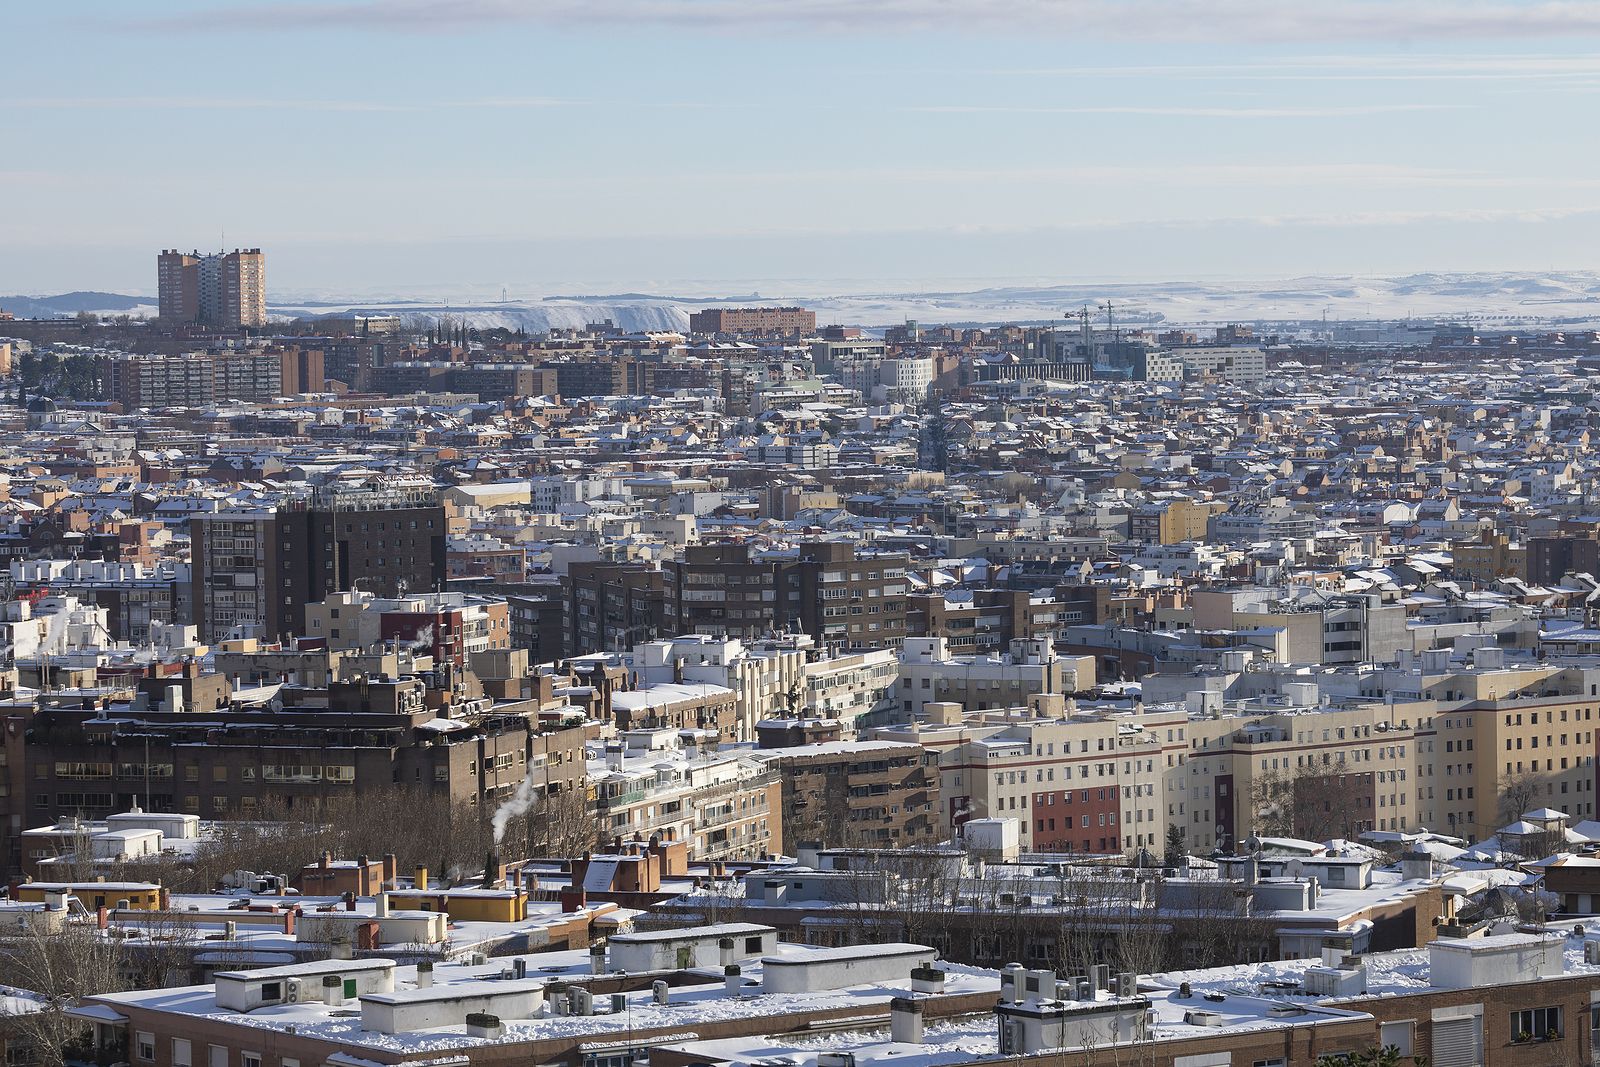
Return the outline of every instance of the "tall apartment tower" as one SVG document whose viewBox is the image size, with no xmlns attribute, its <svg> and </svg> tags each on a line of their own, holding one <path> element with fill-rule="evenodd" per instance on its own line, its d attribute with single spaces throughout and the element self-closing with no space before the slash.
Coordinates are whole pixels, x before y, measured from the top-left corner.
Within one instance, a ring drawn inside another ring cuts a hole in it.
<svg viewBox="0 0 1600 1067">
<path fill-rule="evenodd" d="M 195 323 L 225 328 L 260 327 L 266 322 L 264 253 L 258 248 L 222 253 L 182 253 L 176 250 L 163 250 L 158 256 L 159 317 L 168 324 Z"/>
</svg>

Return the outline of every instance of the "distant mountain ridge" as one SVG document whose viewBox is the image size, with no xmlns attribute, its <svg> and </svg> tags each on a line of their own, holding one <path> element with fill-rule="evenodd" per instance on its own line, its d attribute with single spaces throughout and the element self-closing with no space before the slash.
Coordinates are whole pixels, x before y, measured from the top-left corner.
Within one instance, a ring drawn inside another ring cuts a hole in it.
<svg viewBox="0 0 1600 1067">
<path fill-rule="evenodd" d="M 82 312 L 130 312 L 155 305 L 155 298 L 94 291 L 75 291 L 69 293 L 43 297 L 11 296 L 0 296 L 0 309 L 9 312 L 18 318 L 37 318 L 70 317 Z"/>
</svg>

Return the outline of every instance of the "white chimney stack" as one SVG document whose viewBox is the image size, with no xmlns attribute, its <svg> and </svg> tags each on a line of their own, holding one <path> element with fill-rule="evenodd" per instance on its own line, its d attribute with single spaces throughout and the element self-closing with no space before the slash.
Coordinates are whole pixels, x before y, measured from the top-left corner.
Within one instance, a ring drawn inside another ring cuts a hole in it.
<svg viewBox="0 0 1600 1067">
<path fill-rule="evenodd" d="M 892 998 L 890 1006 L 891 1026 L 891 1040 L 896 1043 L 911 1044 L 921 1044 L 923 1040 L 923 1016 L 920 1002 L 909 998 Z"/>
</svg>

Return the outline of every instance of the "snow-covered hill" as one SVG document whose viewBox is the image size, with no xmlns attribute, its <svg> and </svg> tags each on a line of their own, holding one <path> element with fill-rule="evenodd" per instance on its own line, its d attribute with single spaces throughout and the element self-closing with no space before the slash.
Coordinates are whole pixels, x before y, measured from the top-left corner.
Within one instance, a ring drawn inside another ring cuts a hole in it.
<svg viewBox="0 0 1600 1067">
<path fill-rule="evenodd" d="M 624 330 L 685 329 L 691 312 L 701 307 L 799 303 L 817 311 L 819 322 L 883 327 L 911 319 L 926 323 L 985 323 L 1047 321 L 1112 302 L 1117 323 L 1203 324 L 1228 321 L 1316 320 L 1325 313 L 1334 320 L 1421 318 L 1499 322 L 1566 320 L 1600 322 L 1600 273 L 1468 274 L 1435 273 L 1386 278 L 1352 276 L 1153 282 L 1086 282 L 1026 284 L 973 288 L 830 291 L 822 283 L 767 290 L 764 296 L 688 301 L 629 294 L 614 301 L 603 298 L 453 305 L 415 300 L 338 307 L 327 303 L 274 305 L 275 314 L 311 316 L 351 310 L 465 318 L 475 325 L 543 330 L 611 319 Z M 1104 311 L 1094 312 L 1096 321 L 1104 321 Z"/>
<path fill-rule="evenodd" d="M 1560 321 L 1571 326 L 1600 325 L 1600 272 L 1501 273 L 1428 273 L 1397 277 L 1311 276 L 1288 279 L 1219 279 L 1155 282 L 1090 282 L 1035 279 L 979 288 L 968 282 L 871 287 L 814 282 L 761 283 L 762 296 L 691 297 L 632 293 L 498 302 L 466 299 L 445 292 L 411 293 L 392 299 L 293 296 L 272 301 L 269 312 L 276 319 L 314 318 L 355 312 L 405 315 L 421 326 L 445 317 L 481 328 L 501 327 L 539 332 L 610 320 L 625 331 L 686 330 L 690 313 L 703 307 L 797 304 L 816 310 L 819 322 L 880 327 L 904 322 L 984 324 L 1057 320 L 1111 302 L 1117 324 L 1202 324 L 1235 321 L 1313 321 L 1325 315 L 1338 321 L 1412 318 L 1500 323 Z M 148 298 L 96 293 L 32 299 L 17 314 L 69 314 L 76 310 L 155 312 Z M 695 285 L 701 292 L 748 292 L 749 282 Z M 1105 322 L 1105 311 L 1095 310 L 1095 322 Z"/>
</svg>

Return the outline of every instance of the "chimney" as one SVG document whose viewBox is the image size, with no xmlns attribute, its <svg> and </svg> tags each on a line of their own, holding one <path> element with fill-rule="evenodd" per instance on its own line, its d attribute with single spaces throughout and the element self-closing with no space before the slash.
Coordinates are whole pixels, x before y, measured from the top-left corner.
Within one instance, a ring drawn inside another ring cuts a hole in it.
<svg viewBox="0 0 1600 1067">
<path fill-rule="evenodd" d="M 602 975 L 606 973 L 606 951 L 605 946 L 597 943 L 591 945 L 589 949 L 590 969 L 591 975 Z"/>
<path fill-rule="evenodd" d="M 343 981 L 339 975 L 325 975 L 322 980 L 323 988 L 323 996 L 325 1004 L 331 1007 L 337 1007 L 342 1006 L 344 1000 Z"/>
<path fill-rule="evenodd" d="M 931 994 L 943 993 L 945 985 L 945 972 L 933 967 L 919 967 L 913 969 L 910 976 L 911 980 L 911 988 L 914 993 Z"/>
<path fill-rule="evenodd" d="M 923 1040 L 923 1014 L 920 1002 L 907 998 L 892 998 L 890 1005 L 891 1027 L 891 1040 L 896 1043 L 909 1044 L 921 1044 Z"/>
<path fill-rule="evenodd" d="M 1433 878 L 1433 862 L 1431 857 L 1428 853 L 1418 851 L 1405 853 L 1401 858 L 1402 878 L 1407 881 L 1427 881 Z"/>
<path fill-rule="evenodd" d="M 429 961 L 423 961 L 418 963 L 417 967 L 416 988 L 420 989 L 429 988 L 433 985 L 433 963 Z"/>
<path fill-rule="evenodd" d="M 108 910 L 103 904 L 97 908 L 96 917 L 97 928 L 103 931 L 108 929 L 109 923 L 109 915 Z"/>
<path fill-rule="evenodd" d="M 724 980 L 725 992 L 728 996 L 735 997 L 741 996 L 743 987 L 743 981 L 741 969 L 738 965 L 731 964 L 724 967 Z"/>
<path fill-rule="evenodd" d="M 375 895 L 374 901 L 375 903 L 375 918 L 382 919 L 389 917 L 389 901 L 387 892 L 380 892 Z"/>
<path fill-rule="evenodd" d="M 413 881 L 415 890 L 426 891 L 429 887 L 429 869 L 425 866 L 420 866 L 415 867 Z"/>
<path fill-rule="evenodd" d="M 298 911 L 294 909 L 288 909 L 283 914 L 283 931 L 286 936 L 294 936 L 296 932 Z"/>
<path fill-rule="evenodd" d="M 383 877 L 386 889 L 394 889 L 398 871 L 396 854 L 388 853 L 383 856 Z"/>
<path fill-rule="evenodd" d="M 356 909 L 356 896 L 354 892 L 348 892 L 344 894 L 344 903 L 346 912 L 354 912 Z"/>
</svg>

